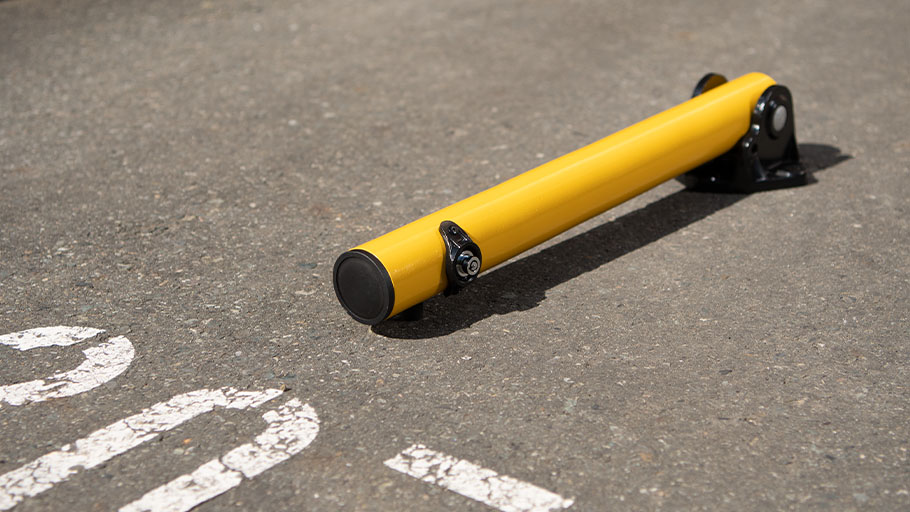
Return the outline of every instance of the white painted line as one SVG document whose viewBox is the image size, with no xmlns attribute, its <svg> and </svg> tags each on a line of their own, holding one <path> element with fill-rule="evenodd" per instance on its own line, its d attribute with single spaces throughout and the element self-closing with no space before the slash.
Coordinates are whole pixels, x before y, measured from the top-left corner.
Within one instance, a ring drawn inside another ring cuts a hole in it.
<svg viewBox="0 0 910 512">
<path fill-rule="evenodd" d="M 193 472 L 182 476 L 148 493 L 141 498 L 121 508 L 119 512 L 144 511 L 184 511 L 189 510 L 198 504 L 224 493 L 242 482 L 242 476 L 240 472 L 229 469 L 218 459 L 214 459 L 199 467 Z"/>
<path fill-rule="evenodd" d="M 296 399 L 292 399 L 275 411 L 269 411 L 262 416 L 268 423 L 266 430 L 249 443 L 234 448 L 218 459 L 214 459 L 202 465 L 190 474 L 183 475 L 147 493 L 139 499 L 121 508 L 119 512 L 184 512 L 207 500 L 219 495 L 240 484 L 244 476 L 251 479 L 301 451 L 315 439 L 319 430 L 319 421 L 315 410 Z"/>
<path fill-rule="evenodd" d="M 439 486 L 480 502 L 504 512 L 542 512 L 560 510 L 571 506 L 575 500 L 564 498 L 547 490 L 511 477 L 502 475 L 468 461 L 463 460 L 429 449 L 422 445 L 415 444 L 385 462 L 386 466 L 425 482 Z"/>
<path fill-rule="evenodd" d="M 89 348 L 83 351 L 86 357 L 85 361 L 73 370 L 56 374 L 46 380 L 40 379 L 14 384 L 0 386 L 0 408 L 3 403 L 16 406 L 75 395 L 95 388 L 113 379 L 125 371 L 133 359 L 135 351 L 132 343 L 126 338 L 121 336 L 108 340 L 96 347 Z M 25 349 L 36 348 L 33 344 Z"/>
<path fill-rule="evenodd" d="M 298 399 L 291 399 L 276 411 L 269 411 L 263 415 L 269 426 L 251 442 L 240 446 L 223 455 L 222 460 L 226 466 L 241 472 L 247 477 L 251 479 L 277 464 L 286 460 L 308 446 L 315 438 L 319 431 L 319 421 L 315 410 L 307 404 L 301 404 Z"/>
<path fill-rule="evenodd" d="M 64 445 L 60 450 L 49 453 L 21 467 L 0 476 L 0 510 L 8 510 L 26 498 L 35 496 L 66 480 L 81 470 L 92 468 L 199 415 L 212 411 L 216 407 L 243 409 L 257 406 L 280 395 L 280 390 L 272 389 L 256 392 L 243 392 L 228 387 L 213 390 L 203 389 L 178 395 L 165 402 L 161 402 L 134 415 L 113 423 L 71 444 Z"/>
<path fill-rule="evenodd" d="M 85 327 L 56 326 L 54 327 L 44 327 L 26 330 L 0 336 L 0 344 L 22 351 L 38 348 L 54 346 L 68 346 L 82 341 L 104 332 L 103 330 Z"/>
</svg>

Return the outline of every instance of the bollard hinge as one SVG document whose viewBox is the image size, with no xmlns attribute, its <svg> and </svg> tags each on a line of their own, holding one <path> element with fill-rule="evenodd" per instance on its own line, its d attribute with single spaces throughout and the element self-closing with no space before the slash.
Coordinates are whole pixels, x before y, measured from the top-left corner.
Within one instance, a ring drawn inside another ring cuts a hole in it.
<svg viewBox="0 0 910 512">
<path fill-rule="evenodd" d="M 748 132 L 726 153 L 682 175 L 678 178 L 687 188 L 715 192 L 730 192 L 747 193 L 803 185 L 808 182 L 808 176 L 800 161 L 795 134 L 793 104 L 791 93 L 785 86 L 773 85 L 765 90 L 754 107 Z M 693 96 L 697 96 L 726 82 L 724 76 L 709 73 L 696 86 Z"/>
</svg>

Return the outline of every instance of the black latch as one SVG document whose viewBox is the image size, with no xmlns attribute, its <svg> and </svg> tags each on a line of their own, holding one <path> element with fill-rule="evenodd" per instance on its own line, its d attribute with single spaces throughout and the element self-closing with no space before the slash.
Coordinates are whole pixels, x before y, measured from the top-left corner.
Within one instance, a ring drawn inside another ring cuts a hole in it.
<svg viewBox="0 0 910 512">
<path fill-rule="evenodd" d="M 475 280 L 481 268 L 482 256 L 479 246 L 475 243 L 465 231 L 452 221 L 443 221 L 438 228 L 446 247 L 445 268 L 448 284 L 444 294 L 449 295 L 456 293 L 463 287 Z"/>
</svg>

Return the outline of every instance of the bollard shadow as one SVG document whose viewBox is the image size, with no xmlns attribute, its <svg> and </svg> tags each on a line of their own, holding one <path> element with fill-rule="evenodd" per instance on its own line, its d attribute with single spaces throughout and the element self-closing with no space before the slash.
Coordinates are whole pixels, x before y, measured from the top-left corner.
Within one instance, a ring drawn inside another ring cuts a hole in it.
<svg viewBox="0 0 910 512">
<path fill-rule="evenodd" d="M 372 328 L 375 333 L 386 337 L 404 339 L 424 339 L 442 336 L 456 332 L 490 316 L 528 310 L 538 306 L 546 297 L 546 291 L 562 283 L 571 280 L 696 222 L 745 198 L 747 194 L 725 194 L 696 192 L 681 190 L 637 210 L 526 257 L 514 261 L 483 275 L 479 279 L 456 295 L 448 297 L 436 296 L 424 302 L 422 319 L 414 320 L 390 319 Z M 809 184 L 816 183 L 813 174 L 852 158 L 835 147 L 821 144 L 800 144 L 799 149 L 802 162 L 809 174 Z"/>
</svg>

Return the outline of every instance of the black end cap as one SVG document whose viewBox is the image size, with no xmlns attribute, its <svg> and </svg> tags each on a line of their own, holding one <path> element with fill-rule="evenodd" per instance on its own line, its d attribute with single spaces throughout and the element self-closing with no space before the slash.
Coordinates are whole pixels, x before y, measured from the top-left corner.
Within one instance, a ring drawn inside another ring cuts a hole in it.
<svg viewBox="0 0 910 512">
<path fill-rule="evenodd" d="M 333 267 L 333 285 L 338 300 L 353 318 L 362 323 L 369 325 L 376 325 L 388 317 L 394 307 L 394 288 L 390 277 L 384 266 L 373 254 L 356 248 L 339 256 Z"/>
</svg>

